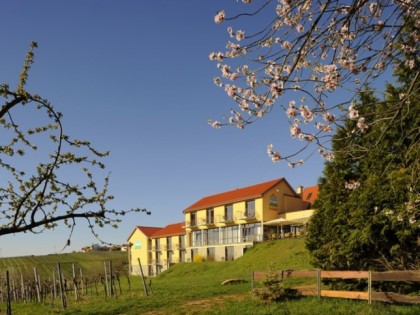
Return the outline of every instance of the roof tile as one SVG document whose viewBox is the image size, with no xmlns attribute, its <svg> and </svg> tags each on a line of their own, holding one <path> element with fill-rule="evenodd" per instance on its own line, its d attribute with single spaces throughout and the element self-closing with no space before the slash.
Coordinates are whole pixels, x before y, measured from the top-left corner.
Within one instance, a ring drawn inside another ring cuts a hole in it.
<svg viewBox="0 0 420 315">
<path fill-rule="evenodd" d="M 178 222 L 180 223 L 171 224 L 161 229 L 156 232 L 150 237 L 155 238 L 156 238 L 172 236 L 181 235 L 185 234 L 185 231 L 184 222 Z"/>
<path fill-rule="evenodd" d="M 258 197 L 262 196 L 265 192 L 277 184 L 284 180 L 284 178 L 277 179 L 258 184 L 237 189 L 213 195 L 208 196 L 201 199 L 195 203 L 186 208 L 183 212 L 186 213 L 206 208 L 239 201 Z"/>
</svg>

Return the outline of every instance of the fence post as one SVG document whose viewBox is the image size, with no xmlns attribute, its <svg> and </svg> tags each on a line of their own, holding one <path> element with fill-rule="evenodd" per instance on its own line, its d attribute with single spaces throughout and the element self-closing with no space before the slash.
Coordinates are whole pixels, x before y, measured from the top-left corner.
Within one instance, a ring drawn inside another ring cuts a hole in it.
<svg viewBox="0 0 420 315">
<path fill-rule="evenodd" d="M 41 303 L 40 289 L 40 285 L 37 272 L 36 267 L 34 267 L 34 274 L 36 289 L 38 302 Z"/>
<path fill-rule="evenodd" d="M 23 276 L 23 274 L 20 275 L 21 279 L 21 293 L 23 301 L 26 302 L 27 298 L 26 300 L 26 293 L 24 281 Z"/>
<path fill-rule="evenodd" d="M 6 277 L 7 295 L 7 315 L 11 315 L 12 314 L 11 303 L 10 289 L 9 276 L 9 272 L 10 271 L 6 270 Z"/>
<path fill-rule="evenodd" d="M 368 303 L 370 306 L 372 299 L 372 272 L 373 271 L 369 270 L 368 275 Z"/>
<path fill-rule="evenodd" d="M 251 271 L 251 290 L 255 289 L 254 288 L 254 271 Z"/>
<path fill-rule="evenodd" d="M 104 269 L 105 275 L 104 273 L 105 283 L 105 292 L 106 290 L 105 294 L 106 296 L 110 296 L 109 286 L 108 282 L 108 278 L 107 265 L 105 260 L 104 263 Z"/>
<path fill-rule="evenodd" d="M 58 263 L 58 268 L 59 284 L 61 297 L 62 307 L 64 309 L 66 309 L 67 306 L 65 292 L 64 293 L 63 278 L 61 269 L 61 265 L 62 264 Z"/>
<path fill-rule="evenodd" d="M 144 290 L 145 295 L 148 296 L 148 292 L 146 284 L 144 275 L 143 270 L 141 263 L 140 258 L 138 258 L 138 261 L 140 269 L 142 279 Z"/>
<path fill-rule="evenodd" d="M 321 296 L 321 269 L 318 268 L 317 271 L 317 296 L 319 300 Z"/>
</svg>

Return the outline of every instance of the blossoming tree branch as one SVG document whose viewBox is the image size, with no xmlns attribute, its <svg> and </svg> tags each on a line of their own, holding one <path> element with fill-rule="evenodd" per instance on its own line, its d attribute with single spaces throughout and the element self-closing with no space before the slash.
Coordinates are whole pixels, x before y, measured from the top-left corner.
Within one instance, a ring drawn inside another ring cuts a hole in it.
<svg viewBox="0 0 420 315">
<path fill-rule="evenodd" d="M 0 110 L 0 125 L 2 129 L 0 148 L 0 167 L 2 182 L 0 189 L 0 235 L 24 232 L 41 233 L 44 229 L 54 229 L 60 222 L 68 226 L 70 232 L 67 244 L 68 245 L 77 220 L 86 220 L 93 234 L 98 237 L 95 227 L 110 225 L 116 228 L 121 216 L 129 212 L 148 212 L 144 209 L 117 210 L 108 208 L 107 203 L 114 198 L 108 192 L 109 175 L 103 175 L 103 184 L 99 185 L 95 177 L 100 176 L 105 166 L 102 161 L 110 152 L 98 152 L 89 141 L 74 139 L 65 133 L 61 113 L 57 111 L 48 100 L 25 90 L 29 71 L 34 59 L 34 50 L 38 45 L 33 42 L 26 56 L 25 62 L 16 88 L 12 89 L 7 83 L 0 84 L 0 96 L 3 100 Z"/>
<path fill-rule="evenodd" d="M 214 83 L 225 90 L 237 105 L 230 112 L 230 116 L 223 120 L 209 120 L 209 124 L 215 128 L 227 125 L 243 128 L 264 117 L 276 107 L 280 107 L 288 119 L 290 136 L 301 141 L 301 148 L 294 152 L 276 151 L 271 143 L 267 148 L 268 154 L 275 163 L 285 159 L 291 168 L 301 164 L 317 150 L 327 161 L 335 158 L 331 146 L 332 134 L 349 119 L 354 121 L 355 128 L 345 137 L 354 137 L 364 133 L 376 122 L 361 114 L 357 102 L 358 95 L 367 87 L 374 86 L 379 79 L 385 80 L 392 72 L 408 70 L 417 72 L 409 89 L 400 96 L 394 107 L 383 115 L 382 119 L 397 123 L 393 118 L 397 112 L 409 107 L 409 98 L 415 89 L 419 74 L 419 36 L 420 12 L 418 1 L 414 0 L 328 0 L 324 1 L 302 0 L 275 0 L 261 1 L 243 0 L 237 4 L 241 13 L 220 11 L 214 17 L 215 24 L 228 24 L 226 50 L 210 53 L 210 59 L 216 61 L 222 75 L 214 78 Z M 370 148 L 360 149 L 361 154 Z"/>
</svg>

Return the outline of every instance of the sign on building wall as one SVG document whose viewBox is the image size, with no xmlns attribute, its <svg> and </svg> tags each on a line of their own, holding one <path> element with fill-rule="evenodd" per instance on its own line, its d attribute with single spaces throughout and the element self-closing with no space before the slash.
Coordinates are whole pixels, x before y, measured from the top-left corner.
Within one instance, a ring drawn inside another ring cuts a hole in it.
<svg viewBox="0 0 420 315">
<path fill-rule="evenodd" d="M 138 240 L 136 241 L 135 241 L 134 245 L 134 249 L 141 249 L 141 242 L 142 241 Z"/>
<path fill-rule="evenodd" d="M 269 209 L 272 210 L 277 210 L 278 208 L 278 204 L 277 197 L 275 195 L 271 195 L 273 196 L 270 196 L 269 203 Z"/>
</svg>

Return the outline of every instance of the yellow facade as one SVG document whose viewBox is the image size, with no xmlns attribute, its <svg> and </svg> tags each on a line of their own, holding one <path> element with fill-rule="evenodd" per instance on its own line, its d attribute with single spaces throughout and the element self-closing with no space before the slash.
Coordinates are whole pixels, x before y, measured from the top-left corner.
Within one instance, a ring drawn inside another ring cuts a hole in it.
<svg viewBox="0 0 420 315">
<path fill-rule="evenodd" d="M 205 197 L 201 199 L 184 210 L 185 221 L 169 225 L 164 228 L 156 228 L 138 227 L 129 238 L 130 248 L 130 265 L 132 274 L 140 274 L 140 267 L 138 262 L 140 258 L 144 275 L 149 276 L 156 275 L 165 270 L 175 263 L 208 260 L 224 261 L 235 259 L 243 255 L 247 248 L 253 246 L 255 242 L 286 237 L 299 237 L 305 234 L 305 226 L 314 210 L 308 210 L 309 202 L 304 200 L 301 193 L 296 193 L 284 178 L 267 182 Z M 316 199 L 316 191 L 312 186 L 311 191 Z"/>
<path fill-rule="evenodd" d="M 194 256 L 207 257 L 216 260 L 226 260 L 235 259 L 243 254 L 245 250 L 256 242 L 262 241 L 265 239 L 269 239 L 271 235 L 280 233 L 277 228 L 269 227 L 264 227 L 264 222 L 276 219 L 285 213 L 291 213 L 303 209 L 307 205 L 285 181 L 279 181 L 276 185 L 265 191 L 262 195 L 251 198 L 246 198 L 243 200 L 227 201 L 226 203 L 211 205 L 185 213 L 187 244 L 187 261 L 195 261 Z M 231 213 L 227 219 L 227 207 L 231 207 Z"/>
<path fill-rule="evenodd" d="M 129 256 L 129 265 L 131 270 L 131 274 L 140 275 L 141 273 L 139 262 L 140 259 L 144 274 L 147 274 L 149 259 L 149 252 L 151 243 L 151 239 L 144 234 L 140 229 L 136 229 L 128 240 L 130 245 Z"/>
</svg>

